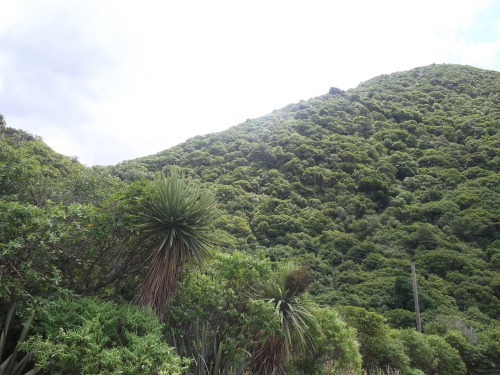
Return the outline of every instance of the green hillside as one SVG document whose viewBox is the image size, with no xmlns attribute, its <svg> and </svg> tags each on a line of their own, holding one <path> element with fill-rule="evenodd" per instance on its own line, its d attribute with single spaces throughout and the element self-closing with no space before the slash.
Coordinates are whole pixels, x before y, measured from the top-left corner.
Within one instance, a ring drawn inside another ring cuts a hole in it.
<svg viewBox="0 0 500 375">
<path fill-rule="evenodd" d="M 125 162 L 111 168 L 111 173 L 125 179 L 150 176 L 175 164 L 202 181 L 216 184 L 223 215 L 218 219 L 218 227 L 228 233 L 225 246 L 249 251 L 262 250 L 272 259 L 298 258 L 312 268 L 315 300 L 325 304 L 348 304 L 360 306 L 383 313 L 396 309 L 413 310 L 413 302 L 409 287 L 409 263 L 415 261 L 419 274 L 425 320 L 432 321 L 437 314 L 448 313 L 471 315 L 477 314 L 487 321 L 500 318 L 498 271 L 500 228 L 500 73 L 465 66 L 434 65 L 375 78 L 346 93 L 332 87 L 329 94 L 291 105 L 260 118 L 249 120 L 224 132 L 194 138 L 178 146 L 155 155 Z"/>
<path fill-rule="evenodd" d="M 77 161 L 55 153 L 37 137 L 8 127 L 0 117 L 0 312 L 3 317 L 15 302 L 19 312 L 14 324 L 19 332 L 31 309 L 36 311 L 28 348 L 35 350 L 34 359 L 44 373 L 130 373 L 267 374 L 266 366 L 280 374 L 329 374 L 378 373 L 396 371 L 405 374 L 490 374 L 500 366 L 500 73 L 459 65 L 433 65 L 374 78 L 346 92 L 332 87 L 327 94 L 287 106 L 219 133 L 200 136 L 162 152 L 109 167 L 86 168 Z M 172 177 L 180 169 L 188 178 L 193 192 L 210 190 L 216 193 L 218 206 L 207 243 L 215 242 L 210 255 L 200 267 L 187 264 L 179 272 L 179 285 L 166 308 L 155 308 L 160 324 L 151 310 L 139 308 L 144 279 L 156 245 L 141 220 L 155 212 L 155 190 L 161 186 L 161 172 Z M 416 332 L 410 264 L 416 265 L 423 333 Z M 71 356 L 98 359 L 81 362 L 81 368 L 72 369 Z M 189 364 L 178 356 L 194 359 Z M 113 319 L 114 311 L 124 318 Z"/>
</svg>

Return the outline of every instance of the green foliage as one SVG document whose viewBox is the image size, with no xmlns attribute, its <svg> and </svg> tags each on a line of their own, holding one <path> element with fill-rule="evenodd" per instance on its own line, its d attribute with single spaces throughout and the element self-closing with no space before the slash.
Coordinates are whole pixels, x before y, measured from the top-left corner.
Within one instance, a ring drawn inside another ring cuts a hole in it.
<svg viewBox="0 0 500 375">
<path fill-rule="evenodd" d="M 288 372 L 295 374 L 324 374 L 342 370 L 348 370 L 358 374 L 361 370 L 361 356 L 359 352 L 359 345 L 356 339 L 356 334 L 354 330 L 346 325 L 340 318 L 338 314 L 331 308 L 323 308 L 315 310 L 315 315 L 321 328 L 323 334 L 315 336 L 314 341 L 314 346 L 309 348 L 304 356 L 295 355 L 289 366 L 290 368 Z"/>
<path fill-rule="evenodd" d="M 285 263 L 265 282 L 259 283 L 255 291 L 255 298 L 263 300 L 270 304 L 274 310 L 274 317 L 280 322 L 279 328 L 268 333 L 254 351 L 250 365 L 251 371 L 261 374 L 284 373 L 283 366 L 290 354 L 294 352 L 299 354 L 304 352 L 308 346 L 314 345 L 314 335 L 323 335 L 319 324 L 313 312 L 315 307 L 307 298 L 304 293 L 308 285 L 308 270 L 304 267 L 299 268 L 291 263 Z"/>
<path fill-rule="evenodd" d="M 480 345 L 481 345 L 480 349 L 488 363 L 485 367 L 485 374 L 489 369 L 494 368 L 498 369 L 500 366 L 500 330 L 498 326 L 496 326 L 482 332 L 478 334 Z"/>
<path fill-rule="evenodd" d="M 49 301 L 41 308 L 33 325 L 36 335 L 31 337 L 26 344 L 27 350 L 34 350 L 37 367 L 47 373 L 72 374 L 181 374 L 185 368 L 185 364 L 165 341 L 162 335 L 162 326 L 158 323 L 152 310 L 147 308 L 138 309 L 128 304 L 116 304 L 109 302 L 101 302 L 92 298 Z"/>
<path fill-rule="evenodd" d="M 394 334 L 385 323 L 385 319 L 380 315 L 358 307 L 348 306 L 340 308 L 340 312 L 346 322 L 357 330 L 357 335 L 360 345 L 360 353 L 363 359 L 363 368 L 370 368 L 376 367 L 381 368 L 390 367 L 404 372 L 409 369 L 409 358 L 405 352 L 403 342 L 397 337 Z"/>
<path fill-rule="evenodd" d="M 140 247 L 148 249 L 152 254 L 146 259 L 150 264 L 144 278 L 141 294 L 142 303 L 152 306 L 161 320 L 163 315 L 169 302 L 172 297 L 184 265 L 196 262 L 199 263 L 210 254 L 210 247 L 214 241 L 211 235 L 211 227 L 215 214 L 215 196 L 210 189 L 201 189 L 176 168 L 170 172 L 157 181 L 140 204 L 140 209 L 134 229 L 138 231 L 138 242 Z"/>
<path fill-rule="evenodd" d="M 392 327 L 410 327 L 413 306 L 409 270 L 410 261 L 416 262 L 423 323 L 427 334 L 446 335 L 448 331 L 458 330 L 468 341 L 450 333 L 446 341 L 458 351 L 469 372 L 485 373 L 495 362 L 495 330 L 500 318 L 500 270 L 499 221 L 500 214 L 499 99 L 500 76 L 497 72 L 456 65 L 433 65 L 374 78 L 346 92 L 331 90 L 328 94 L 290 105 L 216 134 L 197 137 L 166 151 L 109 167 L 84 168 L 75 158 L 66 158 L 52 151 L 36 136 L 0 125 L 0 311 L 6 312 L 15 298 L 23 312 L 27 301 L 73 292 L 110 298 L 132 300 L 138 293 L 138 284 L 146 270 L 143 263 L 160 247 L 161 240 L 153 246 L 130 229 L 131 213 L 137 214 L 137 203 L 151 195 L 151 180 L 177 167 L 196 182 L 217 192 L 217 216 L 210 231 L 225 255 L 218 255 L 201 271 L 192 270 L 172 304 L 172 316 L 167 318 L 177 340 L 190 347 L 195 334 L 193 324 L 199 316 L 209 329 L 208 341 L 222 345 L 221 358 L 240 358 L 241 350 L 253 351 L 267 333 L 276 332 L 269 344 L 282 344 L 273 306 L 248 297 L 257 279 L 266 282 L 274 272 L 264 256 L 278 263 L 291 261 L 310 266 L 310 298 L 325 306 L 352 305 L 371 311 L 375 326 L 386 327 L 362 346 L 365 364 L 417 374 L 394 332 L 374 317 L 383 315 Z M 446 345 L 435 341 L 436 350 L 454 356 Z M 308 369 L 325 370 L 317 361 Z M 178 340 L 183 333 L 188 341 Z"/>
<path fill-rule="evenodd" d="M 403 341 L 406 353 L 409 357 L 411 366 L 420 369 L 426 374 L 442 374 L 457 375 L 466 373 L 466 367 L 461 358 L 458 351 L 446 342 L 442 337 L 434 335 L 424 335 L 412 329 L 401 330 L 396 332 L 397 337 Z"/>
<path fill-rule="evenodd" d="M 388 324 L 393 328 L 411 328 L 416 326 L 416 321 L 414 312 L 402 309 L 395 309 L 391 310 L 384 314 L 384 316 L 387 320 Z"/>
<path fill-rule="evenodd" d="M 0 248 L 2 259 L 0 266 L 2 281 L 0 285 L 0 296 L 7 301 L 12 301 L 28 296 L 46 295 L 52 293 L 60 280 L 60 275 L 55 265 L 58 253 L 54 245 L 59 241 L 61 232 L 65 230 L 60 224 L 55 227 L 54 223 L 62 224 L 60 220 L 64 213 L 61 208 L 52 206 L 45 210 L 29 204 L 23 204 L 19 202 L 0 201 Z"/>
<path fill-rule="evenodd" d="M 494 371 L 500 364 L 499 348 L 498 341 L 500 330 L 495 326 L 488 326 L 483 330 L 478 332 L 477 328 L 472 327 L 460 317 L 454 316 L 440 316 L 436 321 L 427 325 L 426 332 L 437 334 L 445 339 L 459 354 L 467 369 L 467 374 L 488 374 Z"/>
<path fill-rule="evenodd" d="M 131 233 L 126 229 L 131 198 L 124 192 L 113 195 L 98 207 L 91 204 L 72 203 L 67 204 L 48 202 L 43 208 L 28 203 L 0 201 L 0 253 L 2 260 L 0 267 L 2 278 L 0 289 L 0 297 L 8 301 L 49 296 L 61 288 L 70 288 L 78 293 L 100 293 L 104 295 L 120 294 L 125 285 L 133 287 L 131 279 L 139 273 L 141 253 L 130 249 L 127 243 Z"/>
<path fill-rule="evenodd" d="M 313 342 L 313 335 L 318 331 L 318 324 L 313 312 L 314 306 L 305 298 L 303 294 L 308 285 L 308 270 L 304 267 L 300 268 L 290 263 L 286 263 L 280 269 L 276 270 L 270 279 L 256 287 L 255 298 L 264 300 L 274 306 L 274 311 L 281 322 L 280 330 L 284 337 L 288 354 L 292 352 L 292 348 L 302 350 L 309 344 Z"/>
<path fill-rule="evenodd" d="M 0 334 L 0 375 L 18 375 L 23 374 L 27 366 L 32 365 L 33 351 L 29 351 L 23 354 L 21 348 L 31 324 L 33 313 L 25 324 L 19 337 L 16 339 L 9 338 L 8 342 L 9 330 L 11 327 L 11 323 L 15 310 L 15 303 L 8 312 Z M 39 370 L 35 368 L 26 372 L 26 375 L 36 374 Z"/>
<path fill-rule="evenodd" d="M 210 328 L 206 323 L 200 326 L 197 321 L 195 328 L 195 337 L 193 343 L 193 359 L 189 373 L 202 375 L 211 374 L 217 375 L 222 374 L 243 374 L 248 362 L 248 353 L 242 352 L 237 360 L 230 356 L 223 356 L 224 346 L 224 342 L 218 340 L 215 334 L 212 338 Z"/>
<path fill-rule="evenodd" d="M 235 250 L 232 254 L 220 253 L 214 254 L 214 261 L 212 265 L 215 273 L 220 277 L 226 280 L 228 286 L 239 295 L 249 293 L 249 286 L 253 285 L 264 277 L 268 277 L 272 272 L 270 261 L 261 254 L 250 255 Z"/>
<path fill-rule="evenodd" d="M 217 362 L 220 369 L 235 370 L 248 361 L 248 353 L 259 343 L 261 332 L 271 332 L 279 328 L 279 322 L 274 316 L 274 306 L 264 301 L 250 299 L 250 289 L 260 280 L 267 278 L 271 272 L 269 260 L 243 253 L 226 254 L 216 252 L 213 258 L 206 263 L 202 270 L 193 269 L 185 275 L 166 315 L 166 321 L 175 340 L 178 351 L 185 357 L 193 358 L 190 371 L 200 371 L 204 368 L 200 356 L 204 359 L 209 367 Z"/>
<path fill-rule="evenodd" d="M 433 335 L 429 335 L 427 339 L 434 353 L 435 361 L 429 373 L 457 375 L 466 373 L 466 368 L 457 350 L 452 347 L 441 337 Z"/>
</svg>

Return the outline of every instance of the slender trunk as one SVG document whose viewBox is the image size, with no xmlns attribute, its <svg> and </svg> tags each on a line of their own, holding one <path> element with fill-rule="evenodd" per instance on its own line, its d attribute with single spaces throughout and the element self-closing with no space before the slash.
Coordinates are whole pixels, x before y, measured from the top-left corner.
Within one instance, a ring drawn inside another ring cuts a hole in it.
<svg viewBox="0 0 500 375">
<path fill-rule="evenodd" d="M 166 249 L 164 248 L 156 252 L 146 273 L 142 287 L 141 298 L 142 304 L 151 306 L 155 311 L 158 318 L 162 323 L 166 311 L 175 291 L 178 279 L 180 268 L 176 262 L 175 249 Z"/>
</svg>

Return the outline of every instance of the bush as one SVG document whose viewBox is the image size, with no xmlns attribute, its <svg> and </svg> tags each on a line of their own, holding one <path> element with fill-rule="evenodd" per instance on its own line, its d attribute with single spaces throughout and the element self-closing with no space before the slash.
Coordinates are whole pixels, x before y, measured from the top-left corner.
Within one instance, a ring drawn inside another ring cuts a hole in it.
<svg viewBox="0 0 500 375">
<path fill-rule="evenodd" d="M 395 309 L 391 310 L 384 314 L 386 318 L 389 325 L 393 328 L 411 328 L 416 325 L 415 314 L 414 312 L 402 309 Z"/>
<path fill-rule="evenodd" d="M 410 360 L 406 354 L 401 340 L 392 333 L 394 333 L 385 322 L 384 317 L 376 313 L 368 311 L 362 308 L 351 306 L 345 306 L 340 309 L 340 313 L 347 323 L 357 329 L 357 337 L 360 343 L 360 350 L 363 360 L 363 366 L 367 369 L 377 367 L 381 368 L 390 367 L 405 372 L 410 371 L 409 364 Z"/>
<path fill-rule="evenodd" d="M 82 299 L 62 299 L 47 303 L 37 315 L 38 317 L 33 327 L 36 335 L 30 338 L 26 345 L 26 349 L 35 351 L 36 366 L 47 373 L 68 374 L 100 374 L 104 375 L 119 374 L 181 374 L 185 368 L 185 364 L 162 337 L 162 327 L 158 322 L 152 310 L 148 308 L 138 309 L 129 304 L 117 304 L 109 302 L 102 302 L 92 297 Z"/>
<path fill-rule="evenodd" d="M 345 322 L 341 319 L 335 311 L 330 308 L 321 308 L 316 310 L 314 314 L 318 320 L 321 328 L 322 334 L 318 334 L 314 339 L 314 347 L 309 348 L 306 354 L 302 356 L 296 356 L 291 362 L 287 372 L 293 374 L 308 374 L 306 375 L 331 373 L 335 371 L 351 371 L 356 374 L 361 372 L 362 359 L 359 350 L 359 345 L 356 339 L 356 333 L 354 329 L 347 326 Z"/>
<path fill-rule="evenodd" d="M 455 349 L 441 337 L 436 335 L 425 335 L 412 329 L 396 330 L 396 335 L 404 344 L 406 353 L 410 359 L 410 365 L 420 370 L 429 375 L 462 375 L 466 373 L 466 367 L 460 356 L 459 352 Z"/>
<path fill-rule="evenodd" d="M 461 359 L 458 351 L 445 341 L 442 337 L 434 335 L 429 335 L 427 339 L 432 349 L 434 355 L 434 359 L 429 374 L 450 375 L 462 375 L 466 374 L 466 367 Z"/>
</svg>

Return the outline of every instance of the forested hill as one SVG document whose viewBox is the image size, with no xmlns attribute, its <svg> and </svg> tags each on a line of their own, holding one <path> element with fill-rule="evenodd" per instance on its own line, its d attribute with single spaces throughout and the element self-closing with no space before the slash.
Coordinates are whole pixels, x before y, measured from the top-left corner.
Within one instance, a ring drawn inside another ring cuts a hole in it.
<svg viewBox="0 0 500 375">
<path fill-rule="evenodd" d="M 18 308 L 4 353 L 14 350 L 32 308 L 36 311 L 26 348 L 34 350 L 34 359 L 44 374 L 151 373 L 260 373 L 263 353 L 272 357 L 272 340 L 293 345 L 268 363 L 289 374 L 331 374 L 386 373 L 447 375 L 490 374 L 500 368 L 500 73 L 459 65 L 433 65 L 374 78 L 346 92 L 332 87 L 327 94 L 287 106 L 262 117 L 249 120 L 226 131 L 198 137 L 160 153 L 110 166 L 88 168 L 51 150 L 40 138 L 8 127 L 0 114 L 0 327 L 3 336 L 9 326 L 8 311 Z M 180 285 L 164 315 L 136 307 L 150 259 L 162 252 L 144 239 L 145 204 L 161 186 L 160 171 L 183 170 L 192 186 L 215 190 L 218 202 L 211 234 L 217 241 L 203 267 L 181 267 Z M 416 333 L 410 264 L 416 265 L 423 333 Z M 298 335 L 290 336 L 289 325 L 305 323 Z M 290 323 L 288 315 L 306 311 L 306 316 Z M 279 297 L 264 295 L 274 285 Z M 0 363 L 17 359 L 0 354 Z M 184 362 L 180 356 L 196 360 Z"/>
<path fill-rule="evenodd" d="M 223 214 L 218 221 L 218 226 L 229 234 L 225 237 L 226 247 L 252 251 L 262 249 L 271 259 L 296 258 L 312 267 L 314 286 L 311 290 L 321 303 L 359 305 L 391 316 L 390 310 L 401 309 L 410 312 L 413 308 L 409 273 L 410 261 L 415 261 L 418 270 L 424 321 L 431 321 L 440 314 L 457 314 L 484 323 L 500 318 L 500 176 L 500 73 L 459 65 L 431 65 L 375 78 L 345 92 L 332 87 L 328 94 L 287 106 L 264 117 L 249 120 L 224 132 L 193 138 L 178 146 L 154 155 L 121 163 L 110 169 L 112 173 L 125 179 L 146 177 L 169 166 L 178 165 L 197 178 L 216 185 Z"/>
</svg>

